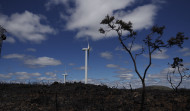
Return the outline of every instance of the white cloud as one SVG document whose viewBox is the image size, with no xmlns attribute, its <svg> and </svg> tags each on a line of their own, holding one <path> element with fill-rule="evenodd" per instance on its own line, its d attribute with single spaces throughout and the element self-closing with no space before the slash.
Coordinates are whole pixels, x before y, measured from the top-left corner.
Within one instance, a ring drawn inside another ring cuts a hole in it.
<svg viewBox="0 0 190 111">
<path fill-rule="evenodd" d="M 131 50 L 131 52 L 136 51 L 142 49 L 142 46 L 138 44 L 133 44 Z M 128 45 L 129 49 L 131 45 L 131 44 L 130 42 Z"/>
<path fill-rule="evenodd" d="M 115 51 L 125 51 L 124 48 L 117 46 L 115 49 Z"/>
<path fill-rule="evenodd" d="M 56 74 L 52 72 L 46 72 L 45 74 L 48 76 L 52 77 L 56 77 Z"/>
<path fill-rule="evenodd" d="M 113 64 L 107 64 L 106 67 L 111 68 L 118 68 L 120 66 Z"/>
<path fill-rule="evenodd" d="M 13 43 L 12 44 L 16 42 L 14 38 L 10 37 L 7 37 L 5 41 L 5 42 L 9 43 Z"/>
<path fill-rule="evenodd" d="M 166 73 L 171 72 L 175 69 L 171 68 L 166 68 L 164 69 L 159 73 L 164 74 L 168 74 Z"/>
<path fill-rule="evenodd" d="M 178 69 L 176 68 L 168 67 L 170 68 L 166 68 L 161 71 L 161 74 L 169 74 L 167 73 L 172 74 L 180 75 L 179 74 L 179 72 L 180 71 L 182 74 L 182 75 L 185 74 L 184 72 L 186 72 L 186 74 L 188 74 L 187 71 L 189 70 L 185 70 L 184 67 L 179 67 L 179 70 L 178 72 Z"/>
<path fill-rule="evenodd" d="M 32 48 L 27 48 L 27 51 L 34 52 L 36 52 L 36 49 Z"/>
<path fill-rule="evenodd" d="M 165 72 L 164 73 L 158 74 L 148 74 L 147 78 L 150 79 L 166 79 L 167 77 L 167 76 Z"/>
<path fill-rule="evenodd" d="M 117 70 L 113 72 L 119 74 L 126 74 L 132 72 L 132 70 L 125 68 L 120 67 L 119 65 L 111 64 L 107 64 L 106 67 L 108 68 L 112 68 Z"/>
<path fill-rule="evenodd" d="M 24 75 L 22 76 L 18 76 L 17 79 L 22 80 L 30 79 L 30 76 L 28 75 Z"/>
<path fill-rule="evenodd" d="M 153 3 L 167 3 L 166 0 L 152 0 Z"/>
<path fill-rule="evenodd" d="M 187 62 L 182 64 L 186 67 L 190 66 L 190 62 Z"/>
<path fill-rule="evenodd" d="M 115 76 L 118 77 L 121 79 L 125 79 L 130 80 L 133 76 L 133 74 L 122 74 Z"/>
<path fill-rule="evenodd" d="M 156 77 L 154 78 L 160 79 L 159 84 L 167 85 L 168 84 L 169 86 L 169 82 L 167 80 L 167 75 L 169 72 L 171 79 L 171 80 L 175 86 L 176 85 L 179 83 L 180 79 L 180 75 L 178 71 L 176 70 L 178 69 L 173 68 L 169 67 L 171 68 L 166 68 L 161 71 L 160 74 L 157 74 L 161 76 Z M 189 88 L 189 82 L 185 79 L 183 79 L 183 81 L 181 85 L 180 86 L 180 87 L 185 86 L 185 88 Z M 181 73 L 183 69 L 181 67 L 180 69 Z M 175 73 L 174 71 L 175 69 Z M 182 74 L 183 76 L 183 73 Z"/>
<path fill-rule="evenodd" d="M 51 80 L 49 81 L 53 80 L 56 80 L 56 78 L 48 77 L 39 77 L 36 79 L 41 81 L 44 80 L 49 80 L 47 81 Z"/>
<path fill-rule="evenodd" d="M 24 59 L 25 55 L 21 54 L 9 54 L 4 56 L 3 57 L 3 58 L 8 59 Z"/>
<path fill-rule="evenodd" d="M 118 74 L 124 74 L 133 72 L 132 71 L 132 70 L 125 68 L 118 67 L 117 70 L 118 68 L 118 70 L 114 72 Z"/>
<path fill-rule="evenodd" d="M 157 6 L 153 4 L 149 4 L 142 6 L 140 6 L 126 12 L 124 12 L 126 7 L 132 6 L 135 2 L 135 0 L 76 0 L 72 1 L 75 6 L 73 10 L 73 7 L 68 6 L 70 1 L 68 0 L 50 0 L 47 4 L 48 8 L 51 4 L 55 5 L 62 4 L 67 7 L 66 9 L 66 13 L 62 13 L 61 12 L 60 17 L 67 22 L 66 27 L 67 30 L 77 30 L 78 32 L 76 36 L 78 38 L 80 38 L 88 36 L 92 38 L 94 40 L 98 40 L 104 38 L 104 35 L 100 34 L 98 30 L 101 25 L 100 24 L 101 21 L 107 14 L 116 16 L 116 18 L 121 19 L 122 19 L 127 22 L 130 20 L 134 23 L 134 29 L 139 30 L 146 28 L 148 28 L 153 25 L 154 19 L 156 15 L 158 8 Z M 108 35 L 106 36 L 115 36 L 116 34 L 117 33 L 112 33 Z M 68 10 L 72 10 L 70 12 L 68 16 Z"/>
<path fill-rule="evenodd" d="M 49 0 L 45 5 L 48 11 L 50 9 L 51 5 L 56 5 L 61 4 L 66 5 L 66 4 L 68 0 Z"/>
<path fill-rule="evenodd" d="M 158 50 L 153 53 L 151 57 L 154 59 L 166 59 L 170 57 L 166 54 L 167 50 L 166 49 L 162 49 L 162 51 L 158 51 Z M 148 55 L 142 54 L 146 57 L 148 57 Z"/>
<path fill-rule="evenodd" d="M 55 30 L 49 26 L 47 25 L 43 25 L 41 22 L 41 20 L 45 20 L 45 17 L 41 15 L 34 14 L 28 11 L 23 12 L 25 13 L 15 13 L 13 14 L 9 17 L 5 15 L 1 14 L 0 15 L 0 24 L 4 26 L 11 35 L 19 39 L 20 41 L 25 42 L 29 41 L 35 43 L 39 43 L 47 39 L 46 34 L 54 34 L 55 32 Z"/>
<path fill-rule="evenodd" d="M 68 29 L 88 28 L 94 28 L 98 22 L 99 24 L 100 22 L 100 21 L 105 15 L 110 14 L 115 10 L 121 9 L 126 7 L 128 5 L 135 0 L 92 0 L 76 0 L 76 8 L 74 13 L 72 13 L 71 18 L 67 26 Z"/>
<path fill-rule="evenodd" d="M 47 66 L 54 66 L 62 64 L 61 61 L 57 60 L 53 58 L 47 57 L 37 57 L 39 58 L 34 58 L 25 60 L 24 63 L 25 64 L 31 66 L 35 66 L 33 67 L 38 66 L 42 67 Z"/>
<path fill-rule="evenodd" d="M 67 65 L 72 66 L 77 65 L 74 63 L 70 63 Z"/>
<path fill-rule="evenodd" d="M 40 76 L 42 74 L 38 73 L 34 73 L 22 72 L 15 72 L 17 73 L 13 73 L 13 75 L 18 75 L 23 76 L 27 75 L 32 76 Z"/>
<path fill-rule="evenodd" d="M 183 55 L 186 56 L 190 56 L 190 52 L 187 52 Z"/>
<path fill-rule="evenodd" d="M 189 48 L 185 47 L 181 49 L 180 48 L 179 52 L 185 52 L 189 51 Z"/>
<path fill-rule="evenodd" d="M 75 68 L 75 69 L 80 70 L 85 70 L 85 66 L 83 66 L 79 67 Z"/>
<path fill-rule="evenodd" d="M 3 56 L 4 59 L 18 59 L 22 61 L 23 61 L 23 63 L 31 67 L 39 67 L 52 66 L 56 66 L 62 64 L 60 60 L 57 60 L 53 58 L 49 57 L 38 57 L 38 58 L 27 55 L 19 54 L 11 54 Z"/>
<path fill-rule="evenodd" d="M 108 59 L 112 59 L 113 56 L 111 52 L 106 51 L 106 52 L 99 53 L 101 54 L 99 55 L 103 58 Z"/>
<path fill-rule="evenodd" d="M 16 72 L 14 73 L 10 73 L 7 75 L 16 76 L 17 79 L 22 80 L 31 79 L 33 77 L 37 77 L 41 75 L 41 74 L 37 72 L 35 73 L 21 72 Z"/>
<path fill-rule="evenodd" d="M 184 53 L 183 56 L 190 56 L 190 49 L 186 47 L 183 48 L 178 51 Z"/>
<path fill-rule="evenodd" d="M 0 74 L 0 79 L 10 79 L 12 75 L 13 74 Z"/>
<path fill-rule="evenodd" d="M 173 71 L 176 69 L 169 67 L 167 68 L 165 68 L 160 71 L 160 73 L 156 74 L 148 74 L 146 80 L 148 81 L 145 81 L 149 83 L 148 84 L 152 85 L 152 84 L 154 80 L 157 84 L 162 85 L 168 86 L 167 85 L 169 84 L 167 80 L 167 75 L 168 73 L 171 74 L 172 78 L 172 80 L 176 81 L 180 78 L 176 78 L 179 76 L 176 76 L 180 74 L 177 72 L 173 74 Z M 181 67 L 180 70 L 182 70 Z"/>
<path fill-rule="evenodd" d="M 142 46 L 138 44 L 133 44 L 131 50 L 132 52 L 137 51 L 143 48 L 142 47 Z M 121 47 L 119 47 L 119 46 L 114 49 L 117 51 L 125 51 L 125 49 Z M 131 44 L 132 43 L 128 43 L 128 48 L 130 48 Z"/>
<path fill-rule="evenodd" d="M 166 59 L 170 57 L 166 54 L 166 51 L 168 50 L 164 50 L 164 49 L 160 52 L 161 51 L 156 51 L 156 52 L 152 54 L 152 58 L 157 59 Z"/>
<path fill-rule="evenodd" d="M 152 4 L 147 4 L 149 5 L 140 6 L 135 9 L 132 11 L 126 12 L 122 12 L 118 13 L 117 17 L 118 15 L 118 19 L 119 18 L 125 21 L 131 21 L 133 23 L 133 27 L 135 30 L 139 30 L 148 28 L 152 26 L 154 21 L 154 17 L 156 16 L 157 9 L 158 10 L 156 6 Z"/>
</svg>

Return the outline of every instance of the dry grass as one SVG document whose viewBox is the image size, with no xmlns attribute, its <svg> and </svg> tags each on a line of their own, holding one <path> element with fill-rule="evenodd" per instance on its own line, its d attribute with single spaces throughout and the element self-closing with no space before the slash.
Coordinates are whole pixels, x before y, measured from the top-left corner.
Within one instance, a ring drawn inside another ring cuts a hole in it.
<svg viewBox="0 0 190 111">
<path fill-rule="evenodd" d="M 65 84 L 55 83 L 50 85 L 30 84 L 12 84 L 0 83 L 0 111 L 134 111 L 138 111 L 140 107 L 141 94 L 140 90 L 133 90 L 133 92 L 127 89 L 123 89 L 109 88 L 104 85 L 92 85 L 90 84 L 86 85 L 82 83 L 69 83 Z M 182 89 L 178 94 L 174 94 L 172 90 L 164 90 L 148 89 L 145 107 L 146 105 L 146 111 L 186 111 L 190 111 L 190 90 Z"/>
</svg>

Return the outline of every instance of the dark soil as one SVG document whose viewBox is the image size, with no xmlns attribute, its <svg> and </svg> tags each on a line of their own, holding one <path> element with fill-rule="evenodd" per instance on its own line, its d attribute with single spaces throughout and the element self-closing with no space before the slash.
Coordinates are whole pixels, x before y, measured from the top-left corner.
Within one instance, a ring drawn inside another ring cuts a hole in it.
<svg viewBox="0 0 190 111">
<path fill-rule="evenodd" d="M 124 89 L 110 88 L 105 85 L 96 85 L 88 84 L 86 85 L 82 83 L 70 83 L 62 84 L 56 82 L 50 85 L 30 84 L 14 84 L 0 83 L 0 111 L 138 111 L 140 107 L 141 97 L 141 91 L 136 89 L 132 91 L 128 89 Z M 174 93 L 172 90 L 168 90 L 148 89 L 146 93 L 145 111 L 190 111 L 190 90 L 185 89 L 181 89 L 178 93 Z"/>
</svg>

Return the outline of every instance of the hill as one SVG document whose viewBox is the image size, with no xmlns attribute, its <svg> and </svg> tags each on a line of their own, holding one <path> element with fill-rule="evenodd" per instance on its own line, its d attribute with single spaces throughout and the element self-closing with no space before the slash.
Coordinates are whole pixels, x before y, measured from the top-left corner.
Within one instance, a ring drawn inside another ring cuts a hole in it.
<svg viewBox="0 0 190 111">
<path fill-rule="evenodd" d="M 151 86 L 146 86 L 146 90 L 160 90 L 167 91 L 171 91 L 174 90 L 166 86 L 153 85 Z M 137 88 L 141 90 L 143 88 Z"/>
<path fill-rule="evenodd" d="M 172 89 L 166 86 L 160 86 L 154 85 L 152 86 L 147 86 L 147 89 L 154 90 L 170 90 L 171 92 Z"/>
<path fill-rule="evenodd" d="M 51 85 L 33 84 L 14 84 L 0 83 L 0 111 L 138 111 L 140 107 L 141 94 L 140 90 L 135 90 L 131 91 L 126 89 L 122 89 L 110 88 L 105 85 L 97 85 L 78 83 L 69 83 L 63 84 L 55 82 Z M 159 111 L 168 110 L 166 111 L 178 110 L 189 111 L 190 107 L 190 90 L 184 90 L 178 93 L 180 94 L 175 94 L 171 91 L 167 90 L 168 91 L 156 90 L 155 89 L 147 91 L 147 96 L 145 106 L 147 111 Z"/>
</svg>

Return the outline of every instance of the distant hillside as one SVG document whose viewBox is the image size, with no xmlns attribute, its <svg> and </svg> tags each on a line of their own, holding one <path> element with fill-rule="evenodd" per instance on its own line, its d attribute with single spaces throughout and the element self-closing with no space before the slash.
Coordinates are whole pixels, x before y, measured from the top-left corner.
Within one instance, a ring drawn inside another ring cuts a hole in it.
<svg viewBox="0 0 190 111">
<path fill-rule="evenodd" d="M 151 86 L 146 86 L 146 90 L 155 90 L 168 91 L 172 91 L 173 89 L 166 86 L 153 85 Z M 137 90 L 141 90 L 143 88 L 137 88 Z"/>
<path fill-rule="evenodd" d="M 49 85 L 43 84 L 45 85 L 39 84 L 14 84 L 0 83 L 0 111 L 139 111 L 141 98 L 141 91 L 139 90 L 121 89 L 114 88 L 110 88 L 105 85 L 97 85 L 78 83 L 68 83 L 64 84 L 56 82 L 52 83 L 54 84 Z M 147 89 L 152 89 L 146 92 L 147 97 L 146 99 L 145 110 L 152 111 L 171 111 L 174 109 L 177 111 L 189 111 L 190 107 L 190 90 L 185 90 L 177 95 L 173 95 L 173 91 L 163 91 L 171 88 L 163 86 L 148 86 Z M 162 90 L 156 90 L 160 88 Z"/>
<path fill-rule="evenodd" d="M 151 86 L 147 86 L 146 89 L 149 90 L 172 90 L 172 89 L 166 86 L 153 85 Z"/>
</svg>

